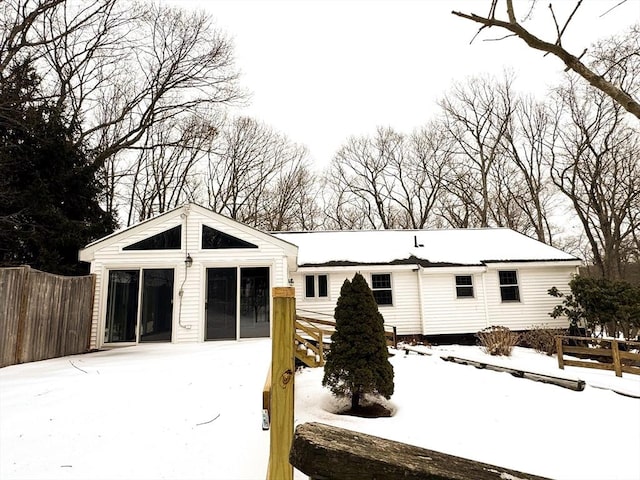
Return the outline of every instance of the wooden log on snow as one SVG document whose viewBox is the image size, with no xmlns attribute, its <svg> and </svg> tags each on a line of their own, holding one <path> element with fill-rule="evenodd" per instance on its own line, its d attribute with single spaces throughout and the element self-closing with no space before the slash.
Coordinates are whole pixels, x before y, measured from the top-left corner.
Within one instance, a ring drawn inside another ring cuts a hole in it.
<svg viewBox="0 0 640 480">
<path fill-rule="evenodd" d="M 405 346 L 403 347 L 402 347 L 405 353 L 405 355 L 407 355 L 412 352 L 424 356 L 430 356 L 433 354 L 432 353 L 409 346 Z"/>
<path fill-rule="evenodd" d="M 290 455 L 291 464 L 314 480 L 471 480 L 544 480 L 544 478 L 422 448 L 332 426 L 316 423 L 305 423 L 296 428 Z"/>
<path fill-rule="evenodd" d="M 586 383 L 582 380 L 575 380 L 558 377 L 506 367 L 451 356 L 447 357 L 441 357 L 443 360 L 464 365 L 471 365 L 477 368 L 501 372 L 506 372 L 517 377 L 555 385 L 576 391 L 583 391 Z"/>
</svg>

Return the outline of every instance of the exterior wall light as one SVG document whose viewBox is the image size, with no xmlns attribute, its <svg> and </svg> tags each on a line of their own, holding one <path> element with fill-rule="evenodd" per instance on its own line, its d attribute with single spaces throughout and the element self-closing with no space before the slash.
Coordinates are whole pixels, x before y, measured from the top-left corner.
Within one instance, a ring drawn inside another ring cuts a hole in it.
<svg viewBox="0 0 640 480">
<path fill-rule="evenodd" d="M 189 268 L 192 266 L 193 262 L 193 260 L 189 253 L 187 255 L 185 261 L 185 265 L 188 269 Z"/>
<path fill-rule="evenodd" d="M 294 280 L 293 278 L 289 278 L 288 282 L 289 286 L 293 286 L 294 284 Z"/>
</svg>

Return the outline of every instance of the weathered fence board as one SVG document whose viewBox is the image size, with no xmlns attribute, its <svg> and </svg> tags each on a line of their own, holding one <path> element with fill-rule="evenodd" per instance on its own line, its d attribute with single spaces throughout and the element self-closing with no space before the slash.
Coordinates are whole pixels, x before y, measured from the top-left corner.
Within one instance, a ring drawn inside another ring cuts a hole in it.
<svg viewBox="0 0 640 480">
<path fill-rule="evenodd" d="M 557 336 L 556 341 L 558 365 L 561 370 L 566 366 L 574 366 L 586 368 L 614 371 L 617 377 L 622 377 L 623 372 L 633 374 L 640 375 L 640 353 L 631 352 L 619 349 L 621 344 L 626 349 L 633 349 L 637 351 L 640 347 L 640 342 L 614 339 L 567 336 Z M 602 363 L 598 361 L 572 360 L 563 357 L 567 354 L 577 354 L 584 358 L 599 360 L 603 358 L 611 358 L 611 363 Z M 571 340 L 578 345 L 564 345 Z M 604 347 L 608 344 L 609 348 Z"/>
<path fill-rule="evenodd" d="M 23 301 L 25 296 L 24 289 L 26 286 L 26 278 L 29 272 L 27 269 L 19 268 L 0 269 L 0 367 L 14 364 L 21 334 L 19 326 L 19 319 L 23 310 L 27 308 Z"/>
<path fill-rule="evenodd" d="M 0 344 L 2 352 L 0 356 L 0 367 L 20 363 L 35 361 L 88 351 L 94 295 L 95 276 L 67 277 L 42 272 L 25 267 L 0 269 Z"/>
<path fill-rule="evenodd" d="M 332 480 L 394 480 L 398 479 L 413 480 L 502 480 L 506 479 L 521 480 L 542 480 L 542 477 L 524 473 L 398 442 L 319 423 L 306 423 L 297 426 L 290 453 L 290 461 L 293 466 L 313 479 Z"/>
</svg>

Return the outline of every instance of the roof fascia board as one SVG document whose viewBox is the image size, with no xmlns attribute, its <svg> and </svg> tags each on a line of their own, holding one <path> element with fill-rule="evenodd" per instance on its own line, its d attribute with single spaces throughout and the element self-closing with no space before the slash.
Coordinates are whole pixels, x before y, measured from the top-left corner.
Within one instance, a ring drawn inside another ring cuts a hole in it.
<svg viewBox="0 0 640 480">
<path fill-rule="evenodd" d="M 461 266 L 423 267 L 419 268 L 423 275 L 437 275 L 445 273 L 458 274 L 479 273 L 483 273 L 487 271 L 487 266 L 469 265 L 463 265 Z"/>
<path fill-rule="evenodd" d="M 542 260 L 520 261 L 506 261 L 498 262 L 494 261 L 490 262 L 485 262 L 485 265 L 489 268 L 533 268 L 556 267 L 578 267 L 583 265 L 582 261 L 578 259 L 574 259 L 568 260 Z"/>
<path fill-rule="evenodd" d="M 346 272 L 357 271 L 382 271 L 386 272 L 391 271 L 406 271 L 417 270 L 418 265 L 414 264 L 377 264 L 373 265 L 369 264 L 354 264 L 352 265 L 337 266 L 325 265 L 303 266 L 298 266 L 297 271 L 303 273 L 307 272 L 310 273 L 321 272 L 342 271 Z"/>
</svg>

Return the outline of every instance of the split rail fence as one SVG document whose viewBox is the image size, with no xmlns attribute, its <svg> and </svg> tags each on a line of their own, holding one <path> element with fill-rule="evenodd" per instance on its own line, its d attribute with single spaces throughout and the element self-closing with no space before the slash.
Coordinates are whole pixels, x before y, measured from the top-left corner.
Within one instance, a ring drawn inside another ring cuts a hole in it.
<svg viewBox="0 0 640 480">
<path fill-rule="evenodd" d="M 0 367 L 87 352 L 89 348 L 95 281 L 94 275 L 68 277 L 42 272 L 25 266 L 13 268 L 0 268 Z"/>
<path fill-rule="evenodd" d="M 574 336 L 557 336 L 556 340 L 558 365 L 561 370 L 566 366 L 571 366 L 614 371 L 617 377 L 622 377 L 623 372 L 633 374 L 640 375 L 640 353 L 635 353 L 627 350 L 633 349 L 640 350 L 640 342 L 611 339 L 589 338 Z M 568 359 L 564 358 L 564 354 L 576 354 L 583 358 L 582 360 Z M 594 361 L 603 358 L 611 362 Z M 575 345 L 566 345 L 569 341 Z"/>
</svg>

